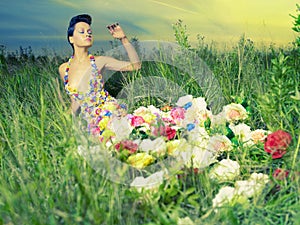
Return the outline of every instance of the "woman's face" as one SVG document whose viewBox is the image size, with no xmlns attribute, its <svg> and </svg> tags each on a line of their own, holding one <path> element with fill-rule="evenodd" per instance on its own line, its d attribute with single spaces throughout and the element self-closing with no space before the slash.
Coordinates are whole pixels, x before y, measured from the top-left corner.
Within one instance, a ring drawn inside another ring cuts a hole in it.
<svg viewBox="0 0 300 225">
<path fill-rule="evenodd" d="M 93 43 L 93 39 L 92 32 L 90 25 L 84 22 L 80 22 L 76 24 L 75 27 L 73 35 L 69 37 L 70 43 L 72 43 L 75 48 L 75 46 L 80 47 L 91 47 Z"/>
</svg>

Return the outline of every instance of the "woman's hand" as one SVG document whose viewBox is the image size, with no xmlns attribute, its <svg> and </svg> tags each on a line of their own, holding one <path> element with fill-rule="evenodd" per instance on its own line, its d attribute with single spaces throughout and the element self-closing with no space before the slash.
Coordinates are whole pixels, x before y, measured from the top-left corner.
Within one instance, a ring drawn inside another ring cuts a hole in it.
<svg viewBox="0 0 300 225">
<path fill-rule="evenodd" d="M 120 23 L 113 23 L 115 24 L 108 25 L 107 28 L 113 37 L 117 39 L 121 40 L 125 38 L 126 38 L 126 36 L 124 32 L 119 24 Z"/>
</svg>

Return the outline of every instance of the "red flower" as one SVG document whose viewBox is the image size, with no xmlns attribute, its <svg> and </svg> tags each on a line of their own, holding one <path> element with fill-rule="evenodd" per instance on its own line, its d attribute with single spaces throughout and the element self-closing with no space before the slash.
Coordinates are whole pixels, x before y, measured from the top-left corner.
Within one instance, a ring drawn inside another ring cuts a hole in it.
<svg viewBox="0 0 300 225">
<path fill-rule="evenodd" d="M 175 136 L 176 134 L 176 130 L 168 126 L 167 125 L 166 131 L 166 135 L 168 139 L 168 140 L 172 140 Z"/>
<path fill-rule="evenodd" d="M 282 168 L 277 168 L 274 172 L 272 176 L 276 179 L 279 180 L 283 180 L 288 177 L 289 172 L 288 170 L 280 169 Z"/>
<path fill-rule="evenodd" d="M 264 149 L 266 152 L 271 154 L 273 159 L 281 158 L 286 152 L 286 150 L 290 143 L 292 138 L 290 134 L 284 131 L 280 130 L 277 131 L 272 133 L 267 136 L 267 139 L 264 145 Z"/>
<path fill-rule="evenodd" d="M 158 136 L 160 135 L 163 136 L 167 137 L 168 140 L 170 140 L 174 138 L 176 134 L 176 130 L 172 128 L 169 126 L 161 126 L 158 128 L 156 128 L 152 131 L 153 135 Z"/>
<path fill-rule="evenodd" d="M 146 121 L 142 118 L 144 117 L 138 116 L 133 116 L 131 120 L 131 126 L 135 126 L 133 127 L 139 126 L 145 122 Z"/>
<path fill-rule="evenodd" d="M 132 154 L 136 152 L 138 148 L 138 144 L 137 144 L 130 140 L 124 140 L 120 142 L 115 145 L 116 150 L 118 151 L 127 150 Z"/>
</svg>

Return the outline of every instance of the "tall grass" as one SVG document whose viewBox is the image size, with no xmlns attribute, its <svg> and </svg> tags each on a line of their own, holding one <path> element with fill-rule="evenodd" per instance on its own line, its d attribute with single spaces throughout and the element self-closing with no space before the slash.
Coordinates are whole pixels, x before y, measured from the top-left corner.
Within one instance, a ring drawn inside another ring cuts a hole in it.
<svg viewBox="0 0 300 225">
<path fill-rule="evenodd" d="M 260 171 L 271 175 L 271 168 L 279 166 L 292 170 L 292 175 L 284 182 L 277 181 L 259 196 L 253 199 L 252 204 L 244 205 L 237 204 L 215 213 L 211 208 L 213 199 L 218 189 L 218 185 L 208 181 L 206 171 L 196 174 L 182 174 L 180 180 L 173 176 L 155 191 L 140 193 L 123 185 L 112 182 L 101 174 L 94 171 L 87 162 L 77 154 L 76 136 L 73 132 L 68 98 L 64 92 L 57 70 L 58 66 L 64 59 L 59 58 L 37 57 L 30 55 L 1 55 L 0 100 L 1 98 L 0 119 L 0 224 L 176 224 L 178 218 L 188 216 L 198 224 L 296 224 L 300 221 L 299 176 L 299 96 L 300 68 L 298 47 L 294 46 L 278 49 L 272 46 L 258 49 L 252 41 L 242 36 L 239 42 L 233 48 L 226 51 L 219 50 L 201 40 L 196 48 L 191 48 L 181 20 L 175 27 L 178 43 L 203 59 L 213 72 L 219 83 L 226 102 L 239 102 L 251 108 L 252 116 L 248 122 L 255 128 L 284 129 L 293 134 L 293 144 L 284 160 L 273 162 L 260 152 L 260 158 L 255 159 L 257 149 L 237 149 L 233 154 L 243 162 L 241 166 L 246 174 L 255 171 Z M 135 76 L 144 76 L 151 74 L 158 74 L 179 84 L 188 93 L 199 96 L 203 93 L 196 82 L 181 71 L 169 65 L 148 62 L 144 64 L 142 71 Z M 154 98 L 150 96 L 137 104 L 167 104 L 167 100 Z M 118 78 L 114 76 L 106 82 L 108 88 L 113 94 L 118 92 L 115 83 Z M 132 82 L 132 77 L 126 76 L 121 83 Z"/>
</svg>

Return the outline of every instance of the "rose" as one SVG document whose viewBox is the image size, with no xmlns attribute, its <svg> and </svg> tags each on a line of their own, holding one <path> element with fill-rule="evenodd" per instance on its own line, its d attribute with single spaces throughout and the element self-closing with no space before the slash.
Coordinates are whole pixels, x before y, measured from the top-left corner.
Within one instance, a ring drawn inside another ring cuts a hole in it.
<svg viewBox="0 0 300 225">
<path fill-rule="evenodd" d="M 233 122 L 246 119 L 248 115 L 246 110 L 241 104 L 231 103 L 231 104 L 224 106 L 223 110 L 225 114 L 225 117 L 228 122 Z"/>
<path fill-rule="evenodd" d="M 267 136 L 267 139 L 264 145 L 264 149 L 266 152 L 271 154 L 273 159 L 281 158 L 286 152 L 286 150 L 290 143 L 292 138 L 290 134 L 282 130 L 278 130 L 272 133 Z"/>
<path fill-rule="evenodd" d="M 209 173 L 209 177 L 214 180 L 216 180 L 220 182 L 224 182 L 228 181 L 233 180 L 240 174 L 240 165 L 235 161 L 228 159 L 223 159 L 213 167 Z"/>
</svg>

